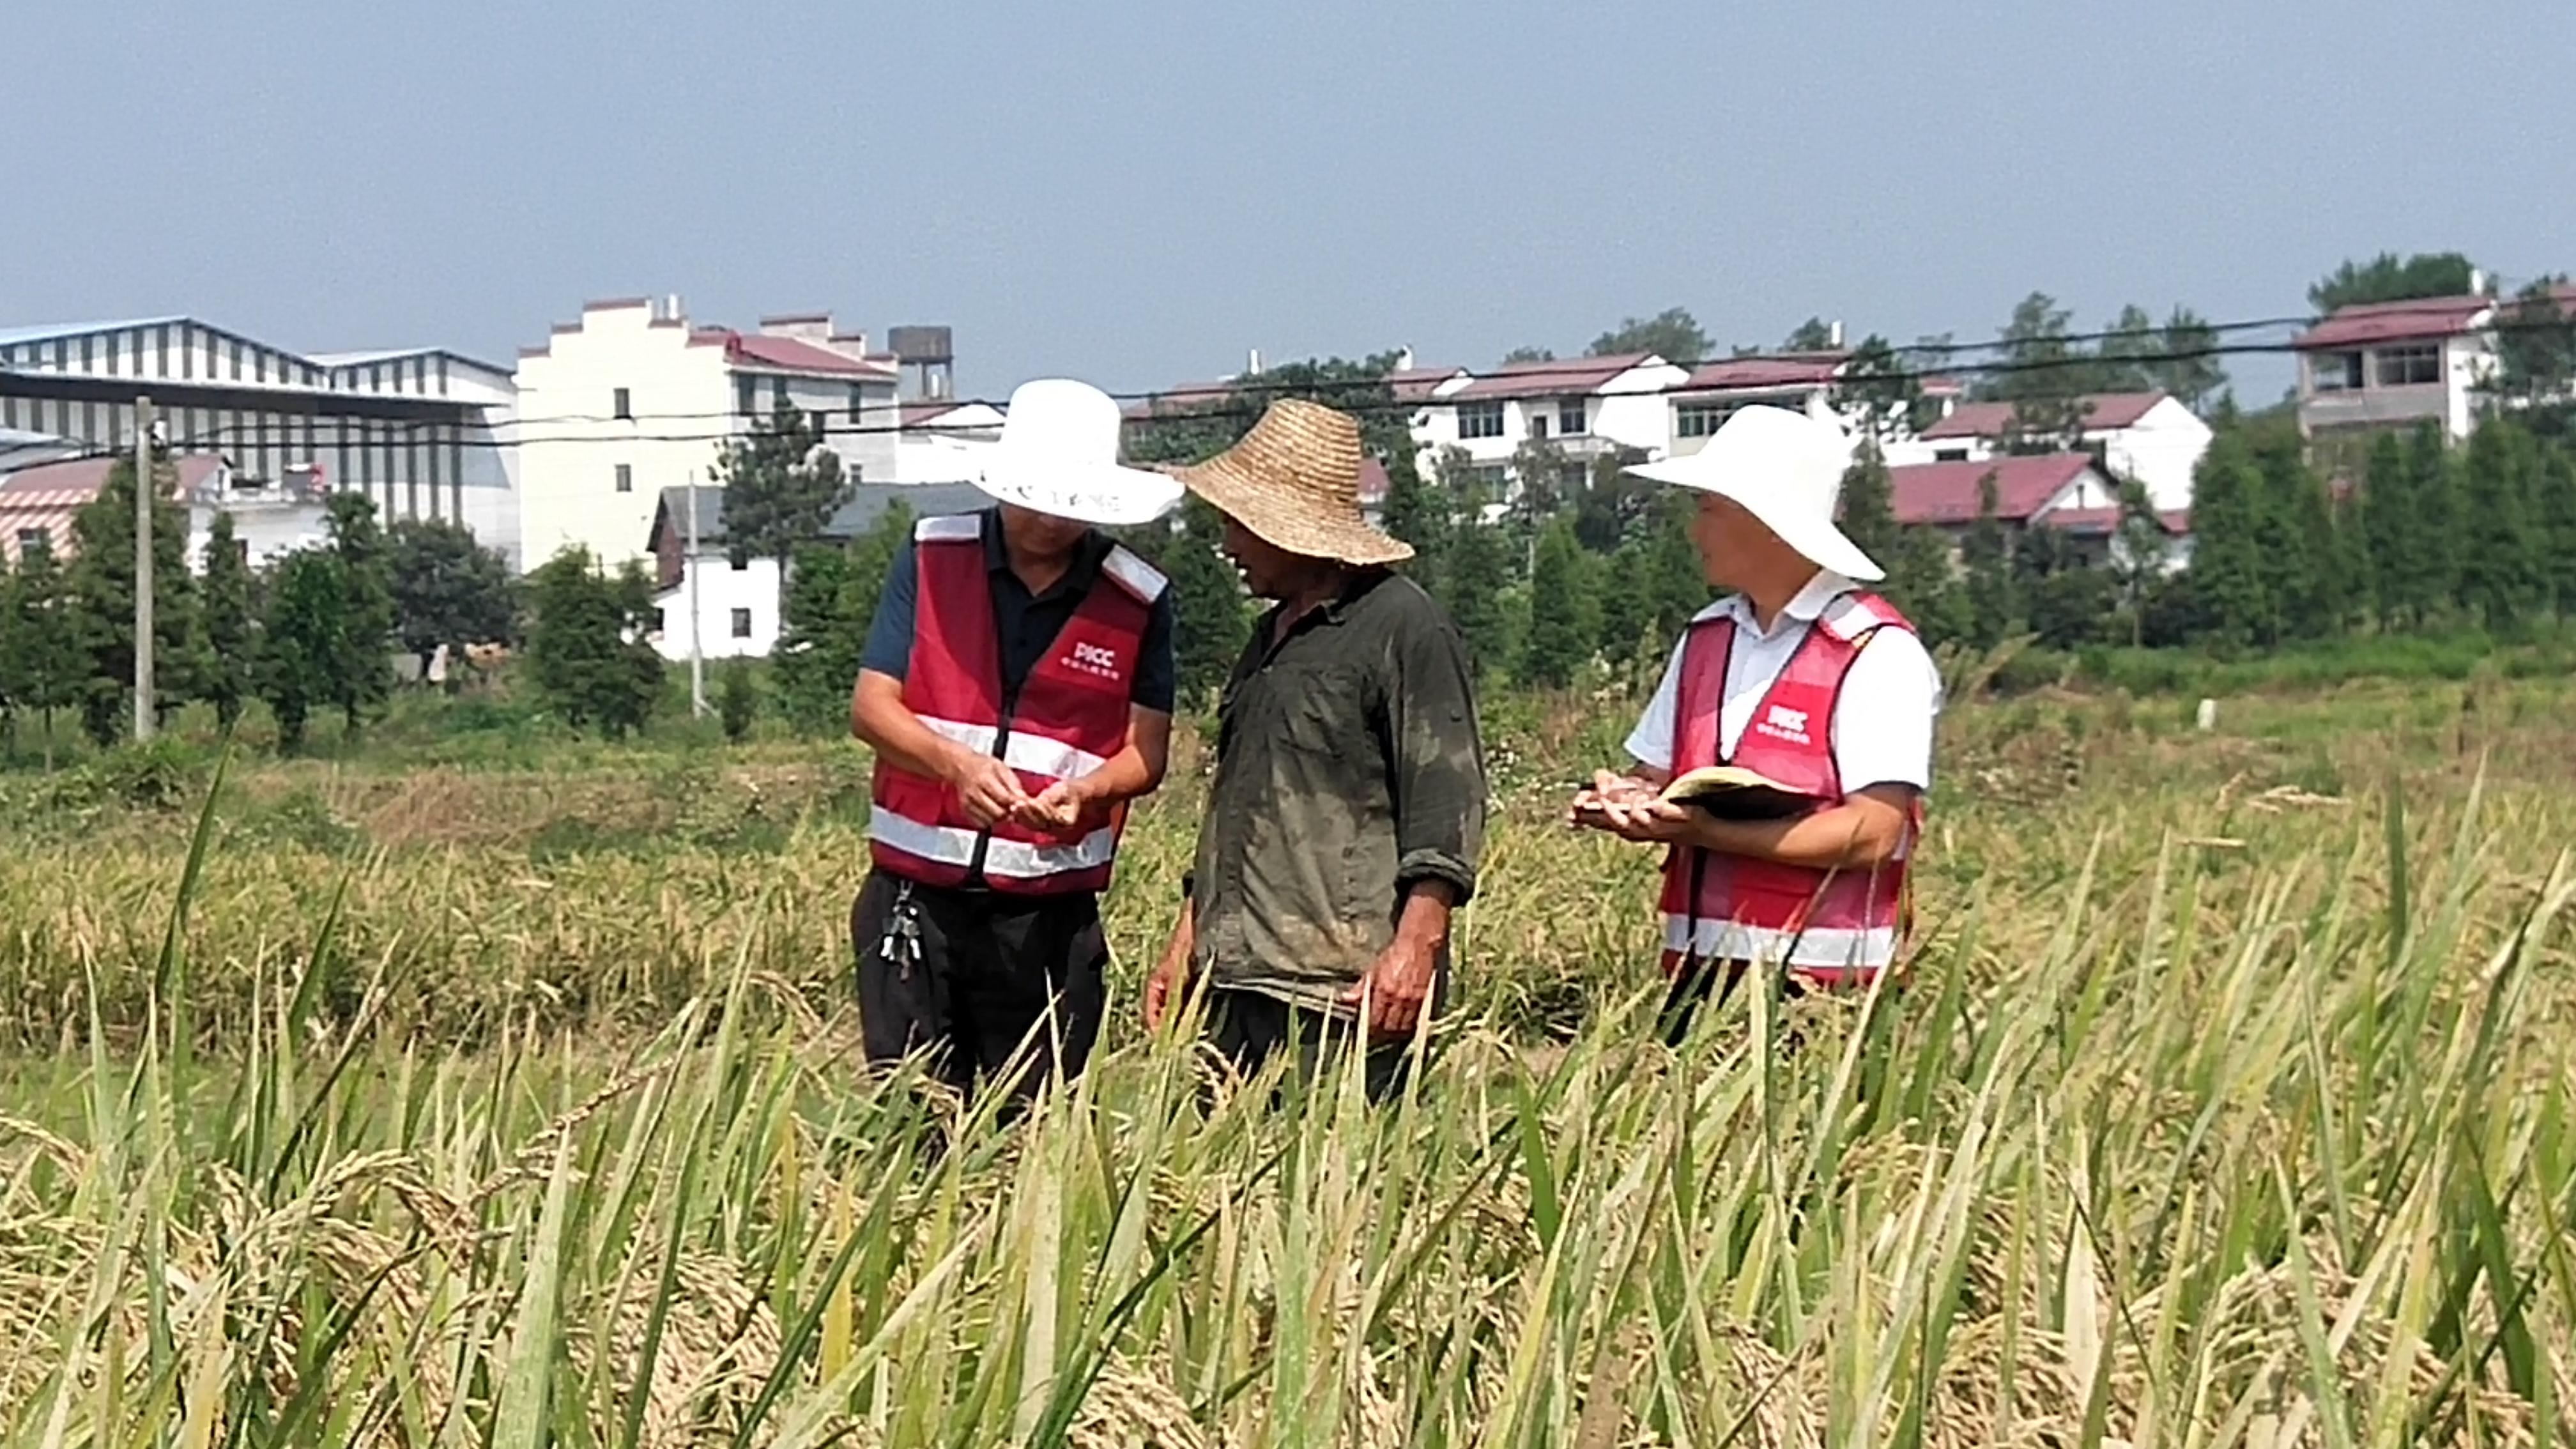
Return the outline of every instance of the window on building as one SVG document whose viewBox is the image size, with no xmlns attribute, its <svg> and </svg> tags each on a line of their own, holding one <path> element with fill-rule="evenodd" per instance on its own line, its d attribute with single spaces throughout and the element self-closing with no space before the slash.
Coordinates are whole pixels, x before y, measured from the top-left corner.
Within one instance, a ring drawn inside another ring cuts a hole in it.
<svg viewBox="0 0 2576 1449">
<path fill-rule="evenodd" d="M 622 420 L 632 420 L 633 414 L 631 403 L 631 394 L 628 388 L 620 387 L 613 390 L 613 417 Z"/>
<path fill-rule="evenodd" d="M 749 561 L 748 557 L 740 558 L 734 558 L 729 555 L 728 560 L 730 572 L 747 572 Z"/>
<path fill-rule="evenodd" d="M 1970 460 L 1967 448 L 1962 447 L 1935 450 L 1934 461 L 1943 463 L 1964 462 Z"/>
<path fill-rule="evenodd" d="M 848 399 L 849 421 L 854 425 L 861 424 L 864 407 L 864 386 L 854 382 L 848 387 Z"/>
<path fill-rule="evenodd" d="M 1567 436 L 1581 436 L 1587 432 L 1586 404 L 1583 398 L 1566 398 L 1559 401 L 1557 429 L 1560 434 Z"/>
<path fill-rule="evenodd" d="M 247 539 L 237 537 L 230 542 L 235 564 L 246 567 L 250 564 L 249 542 Z"/>
<path fill-rule="evenodd" d="M 790 382 L 786 376 L 782 375 L 772 378 L 772 409 L 782 409 L 791 405 Z"/>
<path fill-rule="evenodd" d="M 46 526 L 20 528 L 17 535 L 19 554 L 22 562 L 31 554 L 50 554 L 50 530 Z"/>
<path fill-rule="evenodd" d="M 1719 403 L 1684 403 L 1676 406 L 1676 431 L 1678 436 L 1687 438 L 1711 436 L 1733 410 L 1731 405 Z"/>
<path fill-rule="evenodd" d="M 1510 480 L 1508 464 L 1488 464 L 1477 466 L 1470 470 L 1471 476 L 1481 488 L 1489 502 L 1502 500 Z"/>
<path fill-rule="evenodd" d="M 631 493 L 633 488 L 632 467 L 628 464 L 621 463 L 614 466 L 614 481 L 615 491 L 621 494 Z"/>
<path fill-rule="evenodd" d="M 748 374 L 736 374 L 736 409 L 739 415 L 752 416 L 757 412 L 756 379 Z"/>
<path fill-rule="evenodd" d="M 1533 439 L 1544 440 L 1549 436 L 1549 419 L 1544 413 L 1536 413 L 1530 417 L 1530 432 Z"/>
<path fill-rule="evenodd" d="M 2437 344 L 2420 344 L 2383 349 L 2376 354 L 2376 385 L 2383 387 L 2415 386 L 2437 384 L 2441 381 L 2441 347 Z"/>
<path fill-rule="evenodd" d="M 1501 401 L 1461 403 L 1458 407 L 1458 428 L 1460 439 L 1500 438 L 1505 434 L 1504 407 Z"/>
<path fill-rule="evenodd" d="M 2314 390 L 2318 392 L 2331 392 L 2360 389 L 2363 385 L 2363 355 L 2357 352 L 2319 354 L 2312 356 L 2309 363 Z"/>
<path fill-rule="evenodd" d="M 747 608 L 735 608 L 730 611 L 731 637 L 738 639 L 746 639 L 752 636 L 752 611 Z"/>
</svg>

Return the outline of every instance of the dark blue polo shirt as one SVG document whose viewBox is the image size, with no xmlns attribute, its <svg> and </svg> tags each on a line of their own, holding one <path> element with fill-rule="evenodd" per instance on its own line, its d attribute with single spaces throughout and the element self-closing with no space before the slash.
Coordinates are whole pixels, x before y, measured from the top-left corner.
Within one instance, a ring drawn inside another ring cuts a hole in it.
<svg viewBox="0 0 2576 1449">
<path fill-rule="evenodd" d="M 1065 575 L 1044 592 L 1033 595 L 1009 566 L 997 507 L 979 513 L 1006 690 L 1017 690 L 1095 582 L 1114 541 L 1096 529 L 1087 533 Z M 902 680 L 907 673 L 914 632 L 918 582 L 917 547 L 900 548 L 888 572 L 861 662 L 862 668 Z M 1168 588 L 1152 603 L 1130 697 L 1134 705 L 1168 714 L 1174 708 L 1176 673 L 1173 640 L 1175 613 Z"/>
</svg>

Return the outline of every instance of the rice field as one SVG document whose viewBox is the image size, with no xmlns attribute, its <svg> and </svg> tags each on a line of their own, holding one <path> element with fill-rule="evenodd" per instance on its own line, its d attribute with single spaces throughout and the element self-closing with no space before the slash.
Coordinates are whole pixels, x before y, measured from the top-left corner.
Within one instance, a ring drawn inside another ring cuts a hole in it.
<svg viewBox="0 0 2576 1449">
<path fill-rule="evenodd" d="M 1131 1017 L 1137 975 L 1166 928 L 1198 791 L 1193 757 L 1138 819 L 1110 907 L 1120 1017 L 1089 1074 L 1018 1121 L 856 1070 L 845 917 L 863 857 L 855 755 L 782 743 L 723 756 L 574 757 L 518 772 L 428 764 L 242 765 L 162 810 L 20 792 L 0 815 L 0 1433 L 41 1445 L 1935 1445 L 2330 1446 L 2565 1442 L 2576 1356 L 2576 1062 L 2567 909 L 2576 895 L 2576 688 L 2491 682 L 2225 702 L 2217 732 L 2190 729 L 2190 702 L 2031 698 L 1953 712 L 1923 879 L 1926 939 L 1906 990 L 1857 1003 L 1740 998 L 1676 1052 L 1651 1041 L 1650 859 L 1554 824 L 1560 785 L 1607 755 L 1627 711 L 1598 700 L 1494 707 L 1497 814 L 1483 895 L 1462 920 L 1461 993 L 1402 1103 L 1371 1111 L 1352 1082 L 1231 1082 L 1181 1035 L 1150 1041 Z"/>
</svg>

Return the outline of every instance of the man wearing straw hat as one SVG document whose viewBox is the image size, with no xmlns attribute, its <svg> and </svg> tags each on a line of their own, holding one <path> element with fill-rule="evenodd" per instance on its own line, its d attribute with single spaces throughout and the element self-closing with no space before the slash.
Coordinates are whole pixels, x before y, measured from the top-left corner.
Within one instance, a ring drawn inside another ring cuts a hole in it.
<svg viewBox="0 0 2576 1449">
<path fill-rule="evenodd" d="M 1941 681 L 1910 623 L 1862 584 L 1882 573 L 1833 521 L 1850 446 L 1835 426 L 1782 408 L 1749 406 L 1734 413 L 1697 454 L 1631 468 L 1639 476 L 1699 492 L 1693 537 L 1711 583 L 1730 592 L 1692 620 L 1626 749 L 1638 766 L 1625 776 L 1603 771 L 1572 801 L 1569 822 L 1666 848 L 1662 898 L 1667 1039 L 1679 1040 L 1697 1003 L 1722 994 L 1751 966 L 1785 971 L 1789 987 L 1864 987 L 1894 964 L 1906 921 L 1906 878 L 1928 784 Z M 1818 803 L 1789 819 L 1735 820 L 1660 798 L 1661 788 L 1678 774 L 1721 763 L 1746 768 Z"/>
<path fill-rule="evenodd" d="M 1209 1040 L 1247 1073 L 1278 1052 L 1290 1051 L 1302 1072 L 1358 1043 L 1368 1093 L 1379 1099 L 1401 1086 L 1406 1050 L 1445 999 L 1451 914 L 1474 892 L 1487 791 L 1466 646 L 1452 620 L 1419 586 L 1388 569 L 1412 550 L 1366 523 L 1358 503 L 1361 445 L 1356 421 L 1333 409 L 1295 399 L 1277 401 L 1235 447 L 1178 475 L 1225 518 L 1225 548 L 1254 594 L 1272 601 L 1225 687 L 1212 792 L 1175 937 L 1146 987 L 1145 1018 L 1158 1027 L 1185 985 L 1204 987 Z"/>
<path fill-rule="evenodd" d="M 865 1053 L 881 1065 L 928 1046 L 936 1073 L 961 1091 L 1008 1070 L 1007 1090 L 1024 1097 L 1053 1073 L 1078 1074 L 1098 1033 L 1108 952 L 1096 902 L 1110 879 L 1128 802 L 1157 788 L 1164 775 L 1174 693 L 1173 608 L 1163 576 L 1096 528 L 1147 523 L 1168 511 L 1182 491 L 1167 475 L 1117 464 L 1121 414 L 1107 394 L 1080 382 L 1047 378 L 1018 388 L 977 483 L 997 504 L 976 514 L 924 518 L 889 569 L 852 698 L 852 733 L 875 749 L 870 873 L 853 903 L 852 922 Z"/>
</svg>

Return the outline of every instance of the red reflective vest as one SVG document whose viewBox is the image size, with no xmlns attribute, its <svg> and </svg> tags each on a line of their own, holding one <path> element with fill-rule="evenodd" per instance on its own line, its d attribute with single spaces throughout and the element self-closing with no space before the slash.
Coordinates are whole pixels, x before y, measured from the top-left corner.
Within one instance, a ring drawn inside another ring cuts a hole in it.
<svg viewBox="0 0 2576 1449">
<path fill-rule="evenodd" d="M 1922 806 L 1918 798 L 1907 837 L 1893 862 L 1872 869 L 1829 871 L 1683 847 L 1667 853 L 1661 901 L 1666 926 L 1662 966 L 1669 975 L 1691 960 L 1783 966 L 1822 986 L 1864 986 L 1893 962 L 1908 921 L 1907 871 L 1912 845 L 1919 838 Z M 1831 730 L 1846 674 L 1869 636 L 1880 628 L 1912 629 L 1897 611 L 1873 594 L 1845 593 L 1827 605 L 1753 712 L 1730 759 L 1721 760 L 1721 713 L 1736 621 L 1725 615 L 1695 620 L 1686 633 L 1679 677 L 1672 770 L 1674 774 L 1723 762 L 1751 769 L 1802 792 L 1836 802 L 1845 796 L 1832 753 Z"/>
<path fill-rule="evenodd" d="M 1006 697 L 980 516 L 926 518 L 914 532 L 919 581 L 911 651 L 902 702 L 929 730 L 1008 763 L 1032 796 L 1056 781 L 1094 772 L 1129 743 L 1132 690 L 1152 604 L 1167 586 L 1163 576 L 1123 547 L 1112 548 L 1089 590 L 1012 699 Z M 996 891 L 1032 895 L 1101 891 L 1108 884 L 1126 812 L 1123 805 L 1091 808 L 1067 833 L 1036 832 L 1006 820 L 981 830 L 967 817 L 953 787 L 897 767 L 880 755 L 874 768 L 870 833 L 873 861 L 891 874 L 932 886 L 959 886 L 978 879 Z"/>
</svg>

